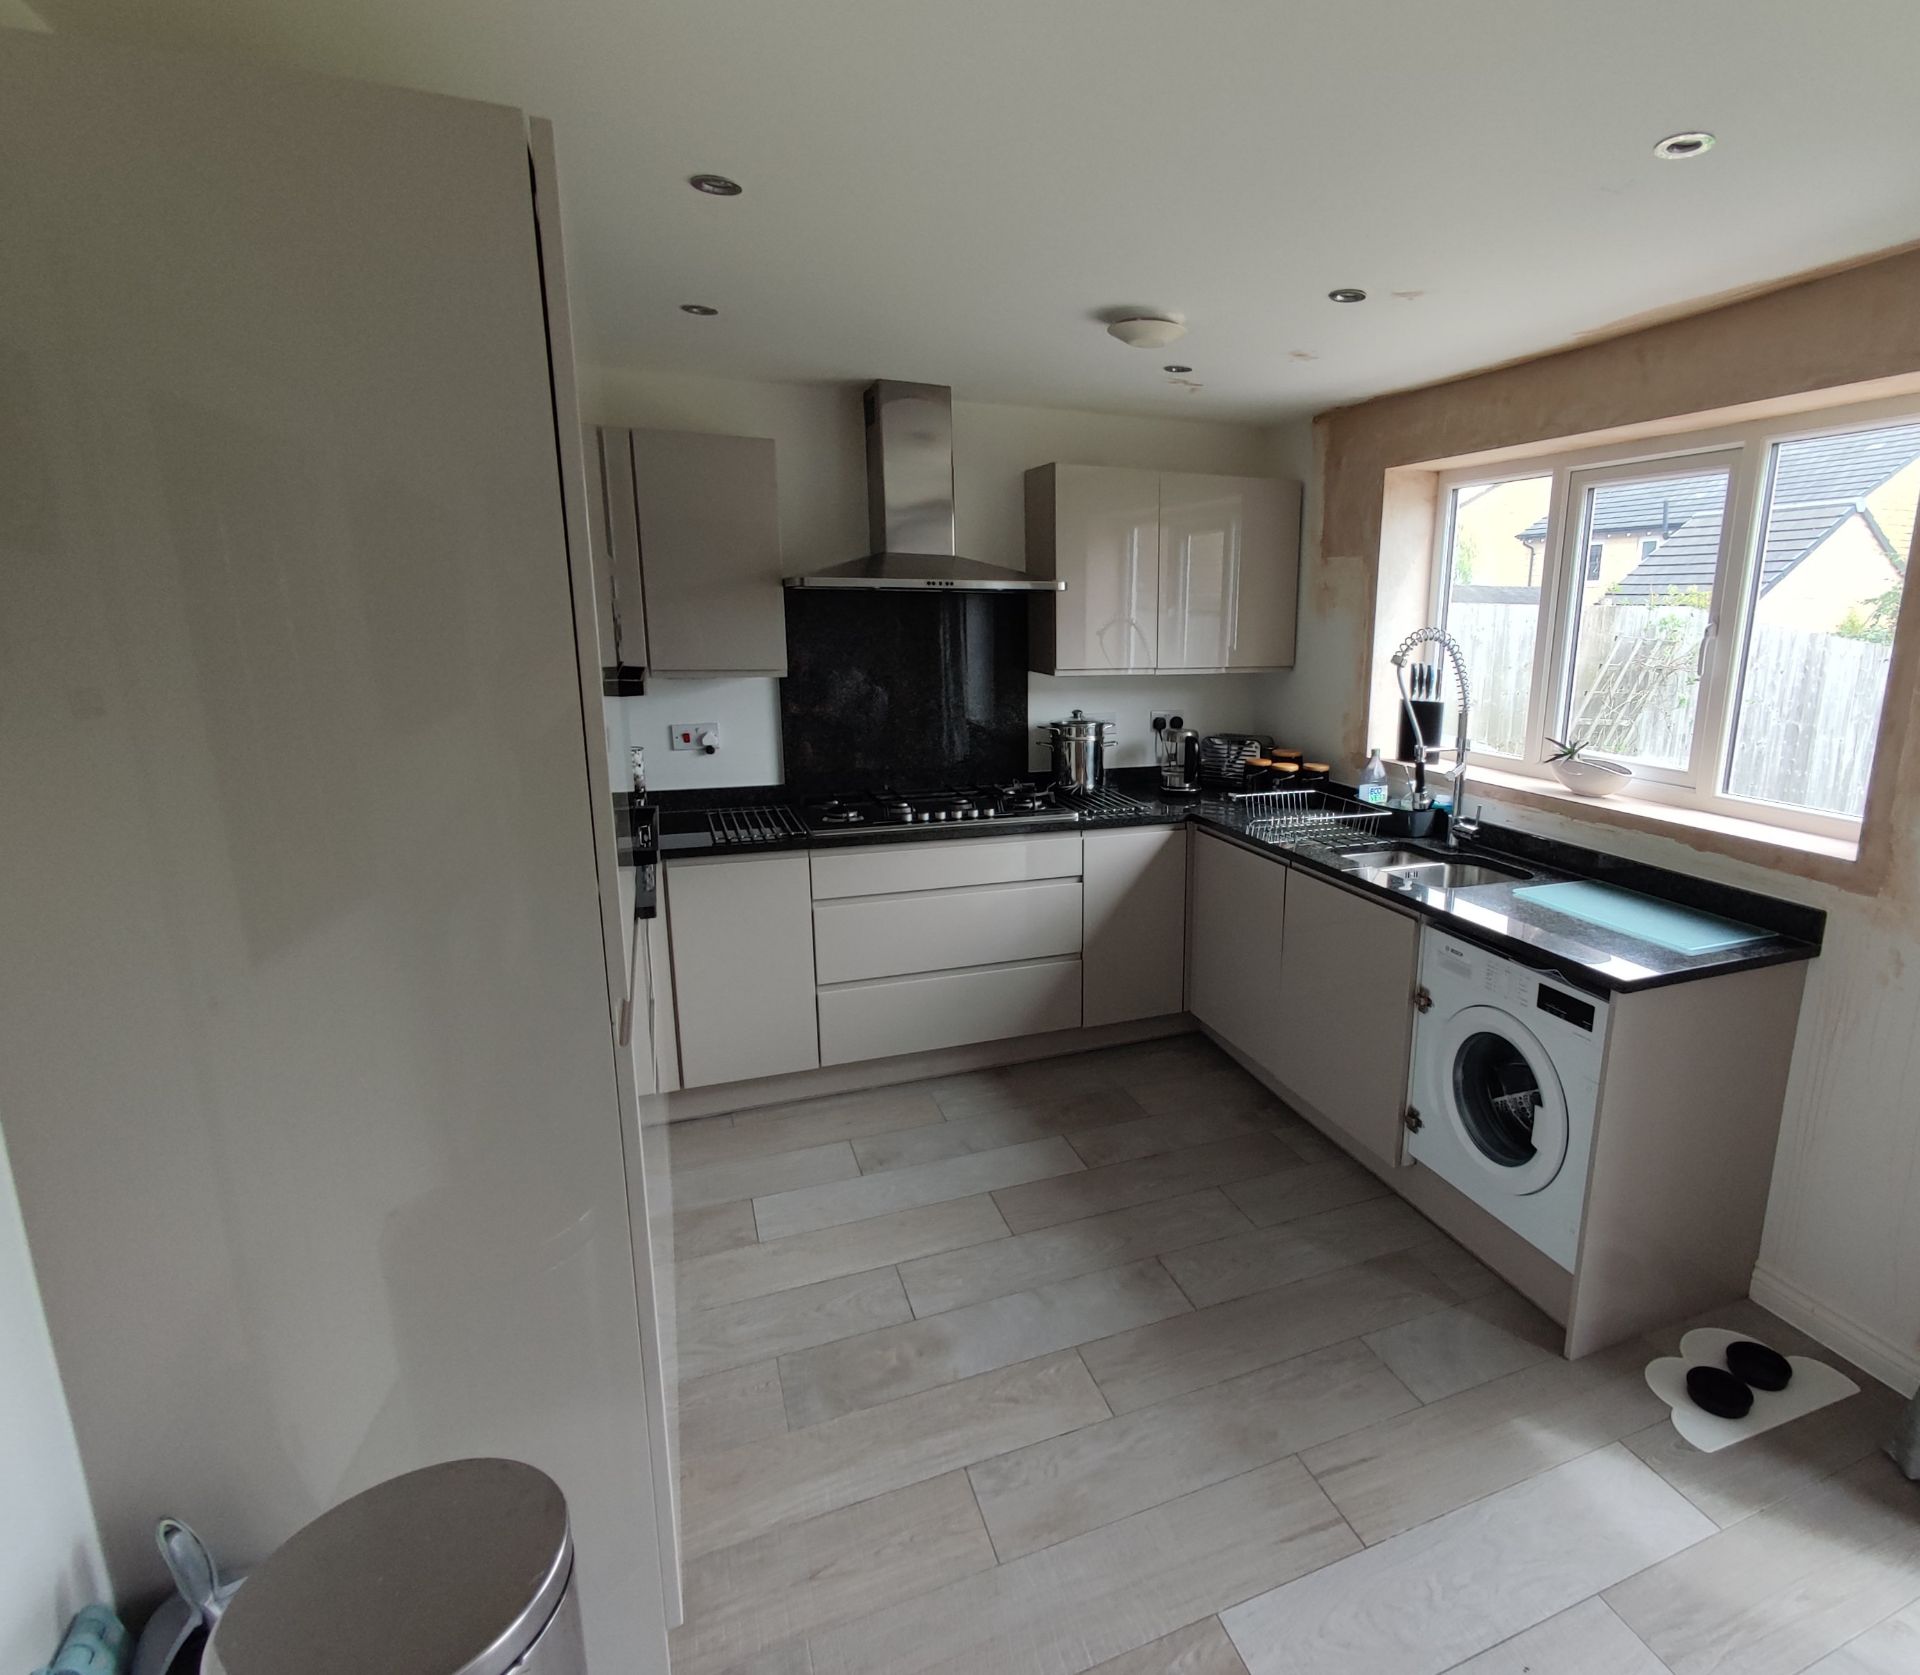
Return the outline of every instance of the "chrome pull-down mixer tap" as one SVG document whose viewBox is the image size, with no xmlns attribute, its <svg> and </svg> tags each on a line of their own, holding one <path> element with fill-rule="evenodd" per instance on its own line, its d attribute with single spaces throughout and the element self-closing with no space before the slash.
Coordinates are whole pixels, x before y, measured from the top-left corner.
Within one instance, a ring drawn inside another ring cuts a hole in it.
<svg viewBox="0 0 1920 1675">
<path fill-rule="evenodd" d="M 1392 656 L 1399 692 L 1415 739 L 1415 808 L 1431 808 L 1432 799 L 1426 788 L 1426 764 L 1435 754 L 1453 754 L 1456 764 L 1453 800 L 1447 822 L 1447 846 L 1456 848 L 1459 837 L 1474 837 L 1480 821 L 1465 818 L 1464 794 L 1467 780 L 1468 728 L 1470 689 L 1461 649 L 1455 640 L 1439 627 L 1424 627 L 1407 636 Z M 1418 646 L 1437 643 L 1451 663 L 1458 691 L 1458 721 L 1455 745 L 1451 748 L 1427 743 L 1408 689 L 1406 666 L 1408 654 Z"/>
</svg>

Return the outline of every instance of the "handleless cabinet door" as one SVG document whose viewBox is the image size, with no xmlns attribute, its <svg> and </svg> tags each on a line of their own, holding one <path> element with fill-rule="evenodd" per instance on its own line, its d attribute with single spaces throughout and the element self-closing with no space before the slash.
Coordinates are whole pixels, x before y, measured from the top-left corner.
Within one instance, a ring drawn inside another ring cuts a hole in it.
<svg viewBox="0 0 1920 1675">
<path fill-rule="evenodd" d="M 1066 592 L 1035 594 L 1029 653 L 1035 670 L 1054 674 L 1151 671 L 1158 661 L 1159 472 L 1050 463 L 1026 474 L 1027 560 L 1029 572 L 1067 582 Z"/>
<path fill-rule="evenodd" d="M 1084 1023 L 1091 1026 L 1179 1013 L 1185 1005 L 1186 827 L 1090 832 L 1084 838 Z"/>
<path fill-rule="evenodd" d="M 1299 485 L 1274 479 L 1166 473 L 1161 476 L 1158 667 L 1163 670 L 1211 671 L 1291 666 L 1293 658 L 1298 566 Z"/>
<path fill-rule="evenodd" d="M 594 495 L 589 504 L 596 601 L 601 627 L 603 668 L 644 670 L 649 660 L 640 566 L 639 533 L 634 492 L 631 431 L 604 426 L 590 434 Z"/>
<path fill-rule="evenodd" d="M 1419 925 L 1413 917 L 1295 869 L 1287 893 L 1278 1018 L 1282 1058 L 1271 1067 L 1277 1079 L 1342 1134 L 1352 1146 L 1389 1165 L 1400 1163 L 1413 1027 L 1412 997 L 1417 980 Z"/>
<path fill-rule="evenodd" d="M 807 856 L 797 854 L 674 863 L 665 868 L 675 1007 L 683 1086 L 697 1087 L 818 1067 L 819 1061 L 811 900 Z"/>
<path fill-rule="evenodd" d="M 787 671 L 784 598 L 776 495 L 774 442 L 766 439 L 637 429 L 630 433 L 650 673 L 662 676 L 785 675 Z"/>
<path fill-rule="evenodd" d="M 1282 861 L 1243 848 L 1205 832 L 1193 835 L 1188 985 L 1189 1009 L 1208 1027 L 1272 1073 L 1280 1076 L 1281 1039 L 1277 1022 L 1289 870 Z"/>
</svg>

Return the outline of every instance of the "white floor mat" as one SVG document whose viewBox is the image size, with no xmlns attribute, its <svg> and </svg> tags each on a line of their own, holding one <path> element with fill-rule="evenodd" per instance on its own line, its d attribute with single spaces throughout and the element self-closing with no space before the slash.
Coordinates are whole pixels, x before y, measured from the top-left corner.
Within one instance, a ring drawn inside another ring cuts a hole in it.
<svg viewBox="0 0 1920 1675">
<path fill-rule="evenodd" d="M 1777 1392 L 1754 1390 L 1752 1410 L 1737 1421 L 1709 1414 L 1693 1403 L 1686 1390 L 1686 1373 L 1691 1366 L 1712 1366 L 1725 1370 L 1725 1347 L 1737 1341 L 1761 1341 L 1743 1333 L 1714 1328 L 1698 1328 L 1685 1333 L 1680 1344 L 1680 1356 L 1657 1359 L 1648 1366 L 1645 1376 L 1649 1387 L 1672 1407 L 1674 1428 L 1686 1440 L 1704 1452 L 1715 1452 L 1857 1393 L 1858 1386 L 1834 1368 L 1803 1356 L 1787 1356 L 1794 1375 L 1785 1390 Z"/>
</svg>

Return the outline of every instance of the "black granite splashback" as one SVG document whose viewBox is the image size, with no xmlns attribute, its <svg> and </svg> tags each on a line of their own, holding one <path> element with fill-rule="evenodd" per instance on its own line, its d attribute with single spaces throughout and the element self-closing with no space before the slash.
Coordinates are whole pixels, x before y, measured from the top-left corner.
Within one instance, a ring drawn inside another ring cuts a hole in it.
<svg viewBox="0 0 1920 1675">
<path fill-rule="evenodd" d="M 1027 600 L 1024 594 L 793 589 L 785 594 L 789 674 L 780 682 L 785 781 L 800 790 L 910 788 L 1024 778 L 1027 760 Z"/>
</svg>

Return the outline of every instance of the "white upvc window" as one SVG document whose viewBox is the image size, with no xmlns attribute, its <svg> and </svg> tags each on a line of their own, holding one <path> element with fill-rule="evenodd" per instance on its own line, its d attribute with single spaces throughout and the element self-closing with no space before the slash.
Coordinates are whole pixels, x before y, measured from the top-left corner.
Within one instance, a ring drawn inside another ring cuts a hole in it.
<svg viewBox="0 0 1920 1675">
<path fill-rule="evenodd" d="M 1857 840 L 1891 658 L 1893 631 L 1920 499 L 1920 403 L 1910 398 L 1628 443 L 1441 474 L 1433 614 L 1461 644 L 1474 690 L 1470 761 L 1543 780 L 1558 740 L 1634 768 L 1632 795 L 1833 838 Z"/>
</svg>

